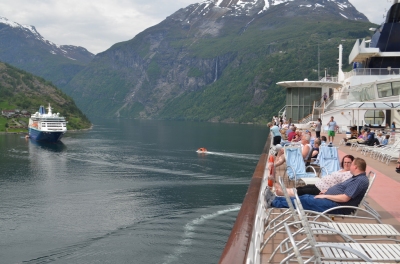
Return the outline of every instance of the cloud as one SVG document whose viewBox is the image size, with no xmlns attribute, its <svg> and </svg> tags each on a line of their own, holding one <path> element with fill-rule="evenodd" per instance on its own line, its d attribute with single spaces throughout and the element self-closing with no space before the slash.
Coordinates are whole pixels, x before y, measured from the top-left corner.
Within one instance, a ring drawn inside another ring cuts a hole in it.
<svg viewBox="0 0 400 264">
<path fill-rule="evenodd" d="M 97 53 L 105 50 L 115 43 L 128 40 L 145 29 L 158 23 L 179 9 L 193 3 L 193 0 L 179 1 L 153 0 L 87 0 L 83 1 L 79 0 L 49 0 L 45 1 L 41 0 L 14 0 L 0 3 L 1 16 L 5 17 L 12 21 L 22 24 L 34 25 L 43 37 L 59 45 L 72 45 L 83 46 L 93 53 Z"/>
<path fill-rule="evenodd" d="M 0 15 L 21 24 L 33 25 L 43 37 L 59 45 L 71 45 L 82 46 L 94 53 L 102 52 L 114 44 L 131 39 L 136 35 L 147 28 L 159 23 L 174 12 L 191 4 L 202 1 L 200 0 L 88 0 L 28 0 L 0 1 Z M 380 24 L 384 21 L 382 16 L 386 13 L 384 9 L 388 9 L 393 1 L 383 0 L 379 1 L 373 0 L 350 0 L 350 2 L 372 22 Z"/>
<path fill-rule="evenodd" d="M 366 15 L 369 20 L 374 23 L 379 24 L 383 23 L 386 19 L 382 16 L 386 16 L 387 12 L 393 3 L 393 0 L 378 0 L 380 1 L 372 0 L 349 0 L 358 11 Z"/>
</svg>

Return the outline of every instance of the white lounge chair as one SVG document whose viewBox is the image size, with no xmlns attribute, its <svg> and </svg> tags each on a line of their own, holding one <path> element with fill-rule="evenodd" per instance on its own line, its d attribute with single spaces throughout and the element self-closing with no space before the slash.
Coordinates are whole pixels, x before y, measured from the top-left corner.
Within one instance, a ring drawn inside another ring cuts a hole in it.
<svg viewBox="0 0 400 264">
<path fill-rule="evenodd" d="M 296 199 L 295 203 L 298 214 L 303 226 L 303 230 L 307 237 L 299 242 L 295 241 L 293 234 L 297 235 L 301 232 L 293 233 L 286 222 L 284 225 L 286 230 L 292 247 L 285 250 L 289 255 L 280 263 L 287 263 L 291 259 L 296 259 L 300 263 L 309 263 L 313 261 L 316 263 L 322 263 L 322 261 L 336 261 L 342 263 L 357 261 L 364 261 L 368 263 L 374 263 L 377 261 L 393 261 L 400 262 L 400 244 L 365 243 L 324 243 L 316 242 L 314 233 L 317 231 L 324 231 L 324 228 L 313 228 L 310 224 L 300 203 L 298 203 L 298 199 Z M 310 256 L 302 255 L 301 252 L 310 249 L 314 253 Z M 331 229 L 326 229 L 325 232 L 336 232 Z M 338 235 L 344 235 L 339 231 L 337 231 Z"/>
<path fill-rule="evenodd" d="M 362 223 L 364 224 L 352 223 L 339 223 L 335 222 L 329 217 L 323 213 L 302 210 L 308 214 L 308 219 L 321 219 L 327 222 L 318 222 L 310 220 L 310 224 L 314 229 L 315 227 L 314 234 L 325 235 L 335 235 L 336 233 L 329 230 L 329 229 L 333 229 L 342 233 L 346 236 L 361 236 L 364 238 L 358 239 L 354 239 L 354 242 L 358 240 L 372 240 L 365 237 L 375 237 L 371 239 L 375 241 L 377 236 L 381 240 L 388 240 L 400 242 L 397 238 L 400 234 L 393 226 L 384 224 L 370 224 Z M 284 193 L 289 208 L 280 215 L 284 217 L 273 219 L 264 231 L 264 235 L 268 229 L 272 232 L 270 235 L 261 245 L 260 251 L 262 251 L 269 241 L 277 234 L 283 232 L 283 227 L 285 223 L 291 226 L 298 226 L 301 221 L 301 219 L 293 205 L 291 199 L 288 194 L 286 187 L 281 177 L 280 176 L 279 182 Z M 277 253 L 278 249 L 275 250 L 270 257 L 270 262 L 276 253 Z M 296 199 L 299 204 L 300 202 L 299 198 L 296 193 Z M 316 215 L 319 217 L 314 217 L 311 215 Z M 380 223 L 381 220 L 375 219 Z"/>
</svg>

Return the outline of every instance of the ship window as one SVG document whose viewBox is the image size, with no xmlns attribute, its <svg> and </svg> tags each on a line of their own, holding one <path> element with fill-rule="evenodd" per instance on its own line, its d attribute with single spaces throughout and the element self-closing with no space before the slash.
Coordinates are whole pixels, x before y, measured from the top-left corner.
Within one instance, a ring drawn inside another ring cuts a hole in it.
<svg viewBox="0 0 400 264">
<path fill-rule="evenodd" d="M 292 89 L 292 105 L 299 105 L 299 89 Z"/>
<path fill-rule="evenodd" d="M 394 97 L 396 95 L 400 95 L 400 82 L 393 82 L 392 85 L 393 93 Z"/>
<path fill-rule="evenodd" d="M 298 120 L 301 120 L 304 116 L 305 118 L 304 111 L 304 107 L 303 106 L 299 106 L 298 111 L 299 115 L 298 113 Z"/>
<path fill-rule="evenodd" d="M 292 111 L 292 106 L 287 106 L 286 111 L 286 115 L 288 121 L 289 118 L 293 118 Z"/>
<path fill-rule="evenodd" d="M 367 110 L 364 116 L 364 120 L 365 124 L 374 125 L 379 125 L 383 124 L 385 119 L 385 115 L 383 111 L 381 110 Z"/>
<path fill-rule="evenodd" d="M 292 89 L 290 88 L 287 89 L 286 98 L 286 104 L 288 105 L 292 105 Z"/>
<path fill-rule="evenodd" d="M 383 84 L 379 84 L 377 85 L 378 95 L 380 98 L 384 97 L 388 97 L 393 95 L 392 92 L 392 88 L 391 83 L 385 83 Z"/>
</svg>

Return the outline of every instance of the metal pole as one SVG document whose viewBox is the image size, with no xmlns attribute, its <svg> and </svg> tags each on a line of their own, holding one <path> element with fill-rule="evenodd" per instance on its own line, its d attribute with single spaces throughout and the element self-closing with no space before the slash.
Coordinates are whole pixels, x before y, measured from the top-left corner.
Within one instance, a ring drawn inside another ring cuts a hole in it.
<svg viewBox="0 0 400 264">
<path fill-rule="evenodd" d="M 320 48 L 318 43 L 318 80 L 319 82 L 321 78 L 320 77 Z"/>
</svg>

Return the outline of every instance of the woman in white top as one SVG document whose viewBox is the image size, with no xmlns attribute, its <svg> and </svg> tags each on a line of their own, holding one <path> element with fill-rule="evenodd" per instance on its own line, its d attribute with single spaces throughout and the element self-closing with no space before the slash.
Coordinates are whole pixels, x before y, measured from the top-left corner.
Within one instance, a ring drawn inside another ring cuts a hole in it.
<svg viewBox="0 0 400 264">
<path fill-rule="evenodd" d="M 341 164 L 342 169 L 338 171 L 324 177 L 320 179 L 318 179 L 315 185 L 307 185 L 296 188 L 297 192 L 299 196 L 306 194 L 317 195 L 325 192 L 331 187 L 335 185 L 343 182 L 352 177 L 352 175 L 350 172 L 350 168 L 351 164 L 354 159 L 353 155 L 347 155 L 343 157 Z M 283 196 L 283 192 L 279 184 L 275 184 L 276 195 Z M 290 196 L 294 196 L 294 190 L 291 188 L 287 188 L 287 191 Z"/>
<path fill-rule="evenodd" d="M 318 119 L 314 126 L 315 126 L 316 138 L 320 138 L 321 129 L 322 123 L 322 121 L 319 117 Z"/>
</svg>

